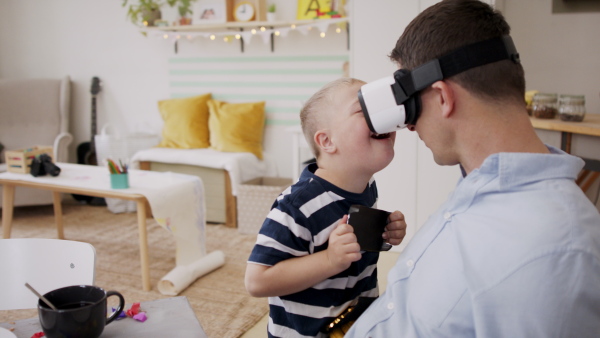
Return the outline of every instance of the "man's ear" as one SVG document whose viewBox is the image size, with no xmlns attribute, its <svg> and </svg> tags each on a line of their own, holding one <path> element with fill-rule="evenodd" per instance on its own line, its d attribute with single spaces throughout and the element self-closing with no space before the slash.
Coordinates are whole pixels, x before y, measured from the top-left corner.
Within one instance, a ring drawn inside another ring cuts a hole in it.
<svg viewBox="0 0 600 338">
<path fill-rule="evenodd" d="M 335 152 L 336 148 L 335 144 L 334 144 L 332 139 L 329 134 L 329 130 L 325 129 L 316 132 L 314 138 L 315 144 L 320 148 L 322 152 L 328 153 L 332 153 Z"/>
<path fill-rule="evenodd" d="M 431 85 L 432 87 L 437 94 L 435 103 L 438 104 L 441 111 L 443 117 L 448 118 L 453 114 L 455 105 L 456 94 L 452 86 L 448 82 L 442 81 L 438 81 Z"/>
</svg>

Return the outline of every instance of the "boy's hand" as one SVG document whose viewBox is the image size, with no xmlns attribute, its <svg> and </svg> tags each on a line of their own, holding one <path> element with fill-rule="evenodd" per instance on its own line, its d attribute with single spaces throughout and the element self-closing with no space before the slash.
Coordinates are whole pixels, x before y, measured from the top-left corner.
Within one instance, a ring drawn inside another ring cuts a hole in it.
<svg viewBox="0 0 600 338">
<path fill-rule="evenodd" d="M 401 243 L 406 234 L 407 225 L 405 221 L 404 216 L 400 211 L 394 211 L 388 218 L 389 222 L 386 226 L 385 231 L 383 235 L 384 240 L 389 243 L 393 245 L 397 245 Z"/>
<path fill-rule="evenodd" d="M 345 215 L 338 223 L 335 229 L 330 233 L 327 251 L 327 256 L 330 264 L 336 271 L 340 272 L 348 268 L 353 261 L 358 261 L 361 257 L 359 244 L 351 226 L 347 224 L 348 215 Z"/>
</svg>

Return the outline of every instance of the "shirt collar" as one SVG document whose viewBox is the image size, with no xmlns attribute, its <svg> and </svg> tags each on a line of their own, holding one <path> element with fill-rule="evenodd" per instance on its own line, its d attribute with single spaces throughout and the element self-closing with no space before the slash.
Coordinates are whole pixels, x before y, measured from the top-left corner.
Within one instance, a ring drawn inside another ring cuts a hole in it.
<svg viewBox="0 0 600 338">
<path fill-rule="evenodd" d="M 534 181 L 562 178 L 575 180 L 578 174 L 585 164 L 581 158 L 570 155 L 560 149 L 546 145 L 551 154 L 533 153 L 498 153 L 490 155 L 482 164 L 480 168 L 475 169 L 471 174 L 476 173 L 479 175 L 497 175 L 499 179 L 501 188 L 508 188 Z M 461 165 L 461 169 L 464 178 L 466 178 L 464 170 Z"/>
</svg>

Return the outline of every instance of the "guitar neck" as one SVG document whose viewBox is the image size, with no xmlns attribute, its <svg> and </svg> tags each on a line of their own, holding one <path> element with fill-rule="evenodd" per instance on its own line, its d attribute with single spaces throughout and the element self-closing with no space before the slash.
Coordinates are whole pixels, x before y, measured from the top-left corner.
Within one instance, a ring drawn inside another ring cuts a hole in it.
<svg viewBox="0 0 600 338">
<path fill-rule="evenodd" d="M 97 131 L 96 112 L 96 97 L 94 94 L 92 97 L 91 122 L 91 144 L 93 147 L 94 143 L 94 136 L 96 135 Z"/>
</svg>

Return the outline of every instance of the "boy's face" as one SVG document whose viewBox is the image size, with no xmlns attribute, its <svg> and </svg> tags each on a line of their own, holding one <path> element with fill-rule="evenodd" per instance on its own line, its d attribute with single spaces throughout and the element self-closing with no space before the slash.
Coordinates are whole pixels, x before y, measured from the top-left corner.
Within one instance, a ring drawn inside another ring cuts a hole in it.
<svg viewBox="0 0 600 338">
<path fill-rule="evenodd" d="M 366 174 L 373 174 L 383 169 L 392 161 L 394 154 L 394 145 L 396 134 L 395 132 L 382 135 L 378 135 L 370 131 L 367 124 L 358 99 L 358 92 L 360 88 L 364 83 L 357 83 L 350 86 L 342 86 L 336 90 L 333 103 L 329 110 L 331 114 L 329 122 L 330 124 L 331 138 L 337 149 L 339 154 L 344 158 L 345 163 L 353 167 L 348 167 L 349 170 L 357 169 Z"/>
</svg>

